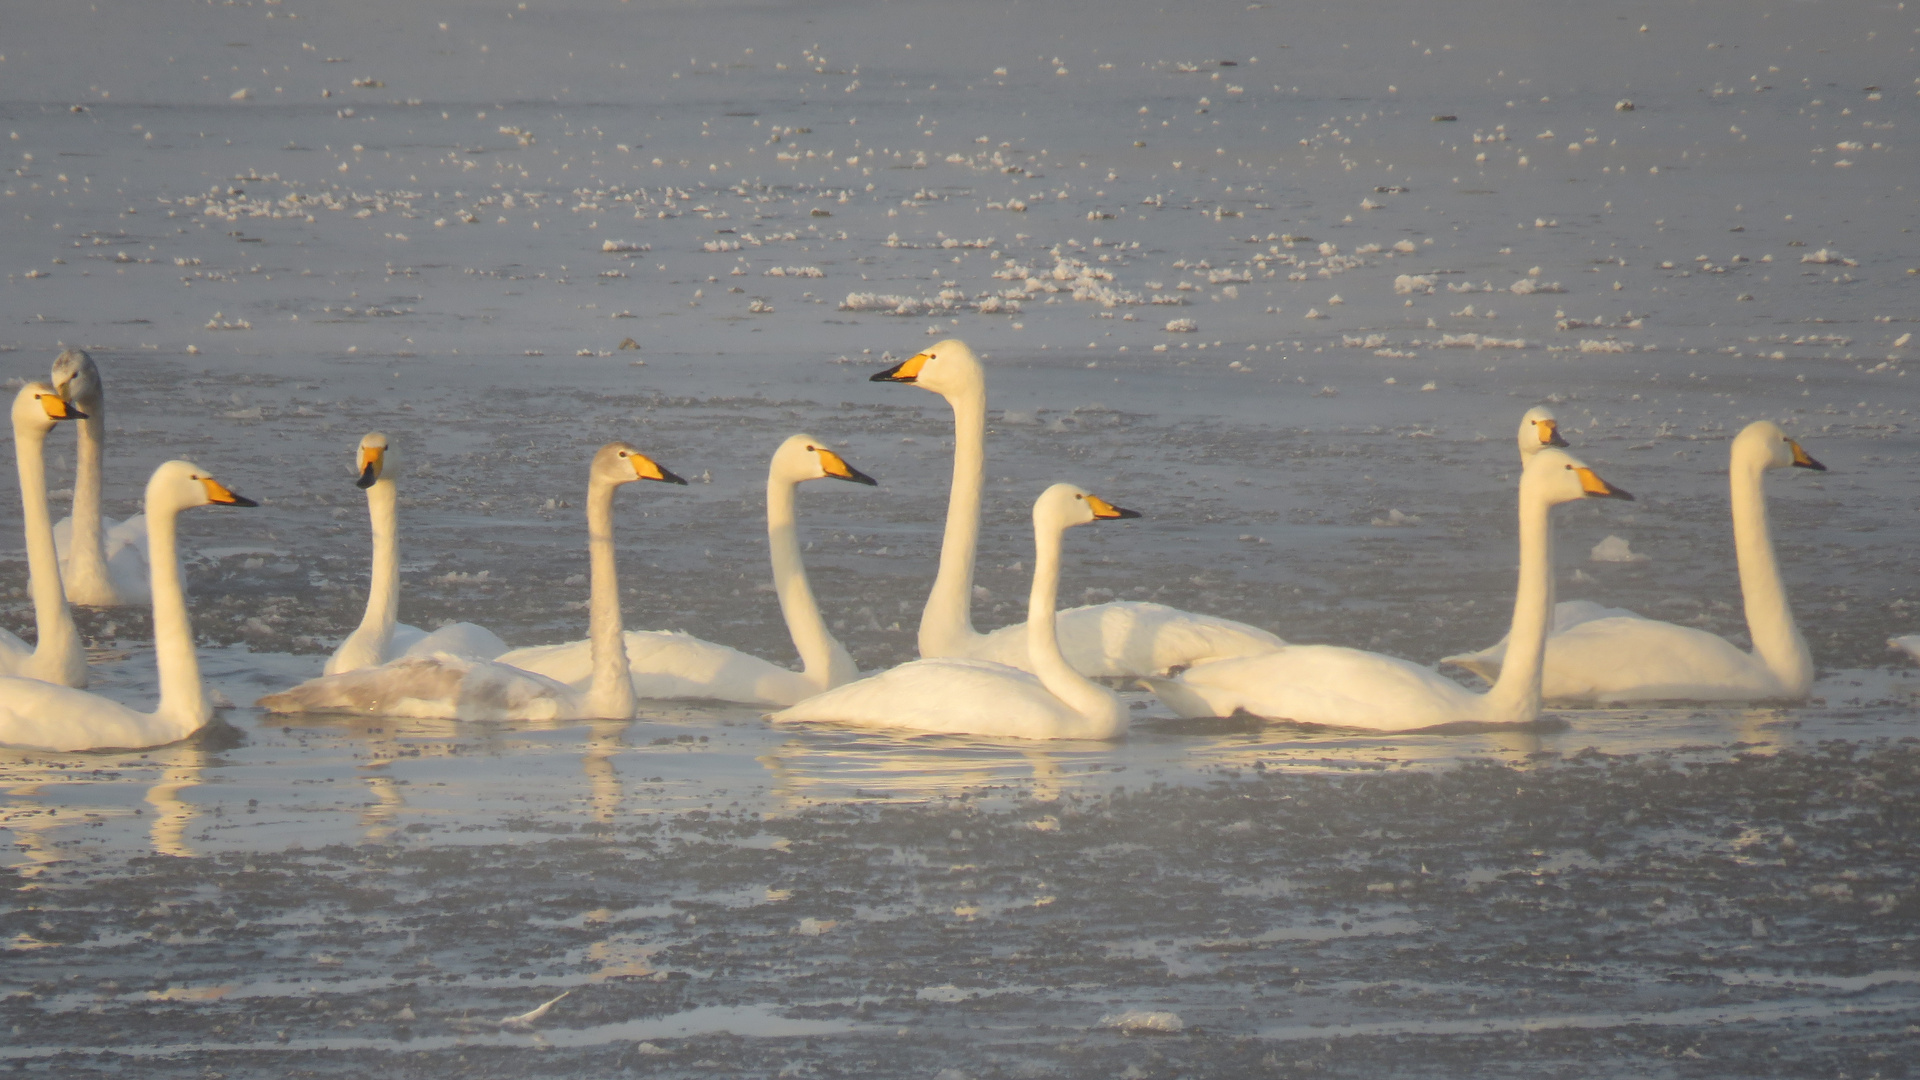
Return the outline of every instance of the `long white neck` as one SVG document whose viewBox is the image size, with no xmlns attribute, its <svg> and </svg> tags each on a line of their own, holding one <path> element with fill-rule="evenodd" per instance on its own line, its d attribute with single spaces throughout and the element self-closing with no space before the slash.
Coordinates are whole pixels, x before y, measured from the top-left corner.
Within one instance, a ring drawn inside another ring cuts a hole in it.
<svg viewBox="0 0 1920 1080">
<path fill-rule="evenodd" d="M 777 465 L 770 468 L 766 491 L 768 536 L 772 573 L 782 612 L 795 647 L 803 663 L 804 673 L 821 692 L 857 678 L 857 667 L 844 646 L 830 633 L 817 605 L 804 567 L 797 531 L 796 505 L 798 481 L 779 473 Z"/>
<path fill-rule="evenodd" d="M 328 662 L 326 674 L 378 665 L 386 660 L 396 623 L 399 593 L 399 564 L 397 538 L 397 487 L 391 479 L 380 479 L 366 492 L 371 526 L 372 550 L 368 600 L 361 624 Z"/>
<path fill-rule="evenodd" d="M 99 581 L 107 581 L 102 524 L 103 502 L 103 467 L 106 426 L 106 409 L 103 392 L 87 408 L 87 418 L 78 421 L 76 471 L 71 509 L 72 530 L 69 551 L 69 567 Z"/>
<path fill-rule="evenodd" d="M 64 593 L 48 505 L 44 461 L 44 446 L 48 430 L 16 427 L 14 435 L 30 578 L 31 596 L 35 610 L 37 640 L 29 673 L 42 680 L 80 688 L 86 685 L 87 669 L 84 651 Z"/>
<path fill-rule="evenodd" d="M 1764 489 L 1765 470 L 1761 462 L 1734 460 L 1730 470 L 1730 499 L 1738 568 L 1749 632 L 1756 656 L 1777 679 L 1784 697 L 1804 697 L 1812 687 L 1813 669 L 1810 651 L 1794 620 L 1771 539 Z"/>
<path fill-rule="evenodd" d="M 946 396 L 955 417 L 954 462 L 948 510 L 937 576 L 923 612 L 919 630 L 919 651 L 923 658 L 964 655 L 980 636 L 971 623 L 971 602 L 984 477 L 984 449 L 986 400 L 984 384 Z"/>
<path fill-rule="evenodd" d="M 1030 593 L 1027 626 L 1029 661 L 1034 673 L 1048 691 L 1082 716 L 1094 719 L 1109 717 L 1116 708 L 1114 694 L 1082 675 L 1066 661 L 1058 645 L 1056 633 L 1056 607 L 1064 526 L 1036 521 L 1034 573 Z"/>
<path fill-rule="evenodd" d="M 587 497 L 590 567 L 590 617 L 589 634 L 592 675 L 583 703 L 586 717 L 606 719 L 632 719 L 637 705 L 624 642 L 612 521 L 612 505 L 616 486 L 596 478 L 590 480 Z"/>
<path fill-rule="evenodd" d="M 176 529 L 179 510 L 148 496 L 145 506 L 152 605 L 152 624 L 161 696 L 155 716 L 174 722 L 181 737 L 199 728 L 212 718 L 212 710 L 201 682 L 193 633 L 188 615 L 177 553 Z"/>
<path fill-rule="evenodd" d="M 1521 722 L 1534 720 L 1540 711 L 1542 695 L 1542 672 L 1547 632 L 1552 619 L 1553 589 L 1553 538 L 1549 503 L 1534 492 L 1533 486 L 1523 474 L 1519 500 L 1519 570 L 1507 651 L 1498 679 L 1485 695 L 1489 720 L 1500 722 Z"/>
</svg>

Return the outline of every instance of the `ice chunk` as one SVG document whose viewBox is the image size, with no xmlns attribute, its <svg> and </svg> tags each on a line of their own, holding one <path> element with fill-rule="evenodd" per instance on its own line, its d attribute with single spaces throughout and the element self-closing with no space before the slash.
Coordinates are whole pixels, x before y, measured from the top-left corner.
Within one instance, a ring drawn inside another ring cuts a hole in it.
<svg viewBox="0 0 1920 1080">
<path fill-rule="evenodd" d="M 1592 561 L 1606 563 L 1640 563 L 1650 561 L 1649 557 L 1643 554 L 1633 552 L 1627 540 L 1616 535 L 1609 535 L 1592 548 L 1590 555 Z"/>
</svg>

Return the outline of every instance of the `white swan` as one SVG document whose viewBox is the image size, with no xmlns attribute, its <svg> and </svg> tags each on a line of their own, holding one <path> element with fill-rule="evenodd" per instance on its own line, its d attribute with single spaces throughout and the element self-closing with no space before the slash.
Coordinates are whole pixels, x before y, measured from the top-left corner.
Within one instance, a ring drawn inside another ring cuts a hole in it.
<svg viewBox="0 0 1920 1080">
<path fill-rule="evenodd" d="M 82 349 L 64 350 L 53 363 L 51 380 L 56 390 L 86 415 L 79 425 L 72 514 L 54 526 L 66 596 L 71 604 L 104 607 L 145 605 L 149 598 L 149 580 L 147 530 L 139 514 L 118 522 L 102 514 L 103 466 L 106 436 L 106 407 L 103 383 L 92 358 Z"/>
<path fill-rule="evenodd" d="M 1751 654 L 1706 631 L 1642 617 L 1629 611 L 1579 601 L 1559 605 L 1544 661 L 1543 694 L 1551 701 L 1638 702 L 1670 700 L 1743 701 L 1805 698 L 1814 678 L 1810 652 L 1792 617 L 1768 528 L 1763 481 L 1766 470 L 1789 467 L 1825 470 L 1776 424 L 1759 420 L 1747 426 L 1730 444 L 1730 496 L 1738 567 L 1753 650 Z M 1446 659 L 1490 679 L 1501 670 L 1505 642 L 1480 652 Z"/>
<path fill-rule="evenodd" d="M 628 631 L 624 638 L 636 696 L 643 699 L 710 699 L 774 706 L 791 705 L 859 677 L 857 668 L 842 644 L 828 630 L 807 580 L 798 539 L 795 506 L 797 485 L 810 480 L 832 478 L 870 485 L 876 482 L 811 436 L 802 434 L 787 439 L 771 458 L 767 483 L 767 526 L 774 582 L 788 630 L 805 668 L 799 673 L 752 655 L 680 632 Z M 579 687 L 591 674 L 587 642 L 519 649 L 498 657 L 500 661 Z"/>
<path fill-rule="evenodd" d="M 11 415 L 22 503 L 31 595 L 35 611 L 36 646 L 30 647 L 12 633 L 0 628 L 0 675 L 25 677 L 70 687 L 86 687 L 89 676 L 84 648 L 63 592 L 47 500 L 44 454 L 45 439 L 60 420 L 85 416 L 46 383 L 28 383 L 16 394 Z"/>
<path fill-rule="evenodd" d="M 1498 681 L 1485 694 L 1469 691 L 1431 669 L 1397 658 L 1335 645 L 1292 645 L 1267 654 L 1198 665 L 1175 678 L 1147 680 L 1162 700 L 1185 717 L 1229 716 L 1242 711 L 1264 718 L 1363 729 L 1401 731 L 1459 722 L 1520 723 L 1536 720 L 1541 707 L 1541 659 L 1546 640 L 1552 570 L 1551 506 L 1585 497 L 1631 498 L 1562 450 L 1541 448 L 1524 467 L 1519 487 L 1519 569 L 1510 640 L 1520 643 Z"/>
<path fill-rule="evenodd" d="M 481 659 L 492 659 L 507 651 L 507 645 L 490 630 L 469 622 L 454 623 L 429 632 L 397 621 L 399 585 L 399 560 L 397 536 L 397 487 L 389 474 L 391 458 L 389 440 L 383 433 L 373 432 L 360 438 L 355 457 L 356 485 L 366 490 L 372 537 L 372 563 L 367 604 L 361 623 L 330 656 L 323 669 L 325 676 L 376 665 L 404 656 L 429 656 L 441 652 Z"/>
<path fill-rule="evenodd" d="M 630 445 L 614 441 L 598 450 L 590 468 L 586 505 L 589 538 L 591 605 L 590 610 L 591 676 L 584 690 L 496 661 L 439 653 L 428 656 L 405 656 L 377 666 L 321 677 L 260 699 L 256 704 L 274 713 L 331 712 L 477 721 L 631 719 L 636 706 L 623 644 L 612 523 L 613 498 L 616 487 L 641 479 L 686 484 Z"/>
<path fill-rule="evenodd" d="M 1889 648 L 1898 651 L 1902 651 L 1915 661 L 1920 663 L 1920 633 L 1895 637 L 1888 640 Z"/>
<path fill-rule="evenodd" d="M 159 705 L 153 713 L 140 712 L 96 694 L 26 678 L 0 677 L 0 743 L 57 751 L 109 748 L 141 748 L 179 741 L 204 726 L 213 714 L 201 682 L 177 555 L 176 528 L 180 511 L 204 505 L 255 506 L 254 502 L 236 495 L 198 467 L 183 461 L 168 461 L 155 470 L 145 489 L 144 507 L 152 564 L 150 587 L 154 639 L 159 678 Z"/>
<path fill-rule="evenodd" d="M 1029 655 L 1026 670 L 995 662 L 966 658 L 921 659 L 824 693 L 770 716 L 775 722 L 826 722 L 979 736 L 1036 739 L 1112 739 L 1126 733 L 1128 709 L 1112 691 L 1089 680 L 1066 661 L 1053 631 L 1062 537 L 1066 528 L 1099 520 L 1138 517 L 1138 513 L 1113 506 L 1082 489 L 1063 483 L 1048 488 L 1033 505 L 1035 560 L 1029 603 Z"/>
<path fill-rule="evenodd" d="M 1029 664 L 1025 624 L 1015 624 L 982 636 L 973 627 L 970 611 L 983 486 L 986 397 L 983 366 L 964 341 L 946 340 L 885 371 L 871 376 L 871 381 L 911 383 L 944 396 L 955 415 L 954 470 L 938 572 L 919 626 L 919 652 L 924 658 L 973 657 L 1024 668 Z M 1116 677 L 1159 674 L 1180 666 L 1267 651 L 1286 644 L 1278 636 L 1243 623 L 1184 611 L 1156 603 L 1119 601 L 1059 611 L 1056 630 L 1062 651 L 1074 668 L 1084 675 Z"/>
</svg>

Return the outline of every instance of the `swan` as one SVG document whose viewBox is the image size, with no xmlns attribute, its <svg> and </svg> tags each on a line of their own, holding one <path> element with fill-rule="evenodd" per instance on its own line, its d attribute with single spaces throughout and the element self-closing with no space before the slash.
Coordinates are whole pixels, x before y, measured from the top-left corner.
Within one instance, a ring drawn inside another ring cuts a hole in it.
<svg viewBox="0 0 1920 1080">
<path fill-rule="evenodd" d="M 410 625 L 397 623 L 399 564 L 397 537 L 397 488 L 390 476 L 391 458 L 389 440 L 383 433 L 373 432 L 361 437 L 355 456 L 356 485 L 366 491 L 372 534 L 372 563 L 367 604 L 362 621 L 327 660 L 322 674 L 329 675 L 380 664 L 401 656 L 429 656 L 441 652 L 490 660 L 507 651 L 507 645 L 488 629 L 469 622 L 456 623 L 428 632 Z"/>
<path fill-rule="evenodd" d="M 76 688 L 87 686 L 88 672 L 84 649 L 63 591 L 48 509 L 43 447 L 48 435 L 61 419 L 79 419 L 85 415 L 46 383 L 28 383 L 17 393 L 11 414 L 21 494 L 31 593 L 35 611 L 36 646 L 30 647 L 14 634 L 0 628 L 0 675 L 24 677 Z"/>
<path fill-rule="evenodd" d="M 611 442 L 598 449 L 589 471 L 587 505 L 592 603 L 590 608 L 591 676 L 584 690 L 501 662 L 443 652 L 425 656 L 403 656 L 383 664 L 320 677 L 260 699 L 256 704 L 273 713 L 332 712 L 477 721 L 632 719 L 636 700 L 626 670 L 612 524 L 615 488 L 639 480 L 686 483 L 627 443 Z"/>
<path fill-rule="evenodd" d="M 982 635 L 973 628 L 970 610 L 983 487 L 986 398 L 984 369 L 970 348 L 959 340 L 950 338 L 869 379 L 875 382 L 911 383 L 944 396 L 955 413 L 955 446 L 953 478 L 938 571 L 919 626 L 919 652 L 924 658 L 969 657 L 1024 668 L 1029 664 L 1026 625 L 1016 624 Z M 1272 650 L 1286 643 L 1271 633 L 1237 621 L 1190 613 L 1154 602 L 1116 601 L 1059 611 L 1056 624 L 1061 650 L 1075 669 L 1091 678 L 1154 675 L 1185 665 Z"/>
<path fill-rule="evenodd" d="M 149 600 L 148 533 L 138 514 L 120 523 L 102 515 L 103 464 L 106 436 L 106 410 L 104 387 L 93 359 L 82 349 L 63 350 L 52 365 L 51 382 L 62 397 L 76 405 L 87 418 L 80 421 L 72 513 L 54 526 L 67 600 L 75 605 L 105 607 L 145 605 Z"/>
<path fill-rule="evenodd" d="M 145 488 L 144 507 L 151 564 L 152 621 L 160 690 L 158 706 L 152 713 L 137 711 L 97 694 L 27 678 L 0 676 L 0 743 L 54 751 L 148 747 L 179 741 L 206 725 L 213 713 L 201 680 L 179 567 L 176 532 L 178 515 L 186 509 L 208 505 L 252 507 L 258 504 L 233 493 L 198 466 L 177 459 L 160 465 Z"/>
<path fill-rule="evenodd" d="M 1895 637 L 1888 640 L 1888 645 L 1890 649 L 1903 652 L 1916 661 L 1920 661 L 1920 633 Z"/>
<path fill-rule="evenodd" d="M 1770 536 L 1763 484 L 1765 471 L 1780 467 L 1826 470 L 1775 423 L 1757 420 L 1738 433 L 1730 447 L 1730 493 L 1736 554 L 1753 652 L 1749 653 L 1706 631 L 1645 618 L 1626 610 L 1579 602 L 1559 605 L 1544 661 L 1543 694 L 1553 701 L 1636 702 L 1675 700 L 1744 701 L 1806 698 L 1812 686 L 1813 668 L 1810 652 L 1793 619 Z M 1505 651 L 1503 642 L 1477 653 L 1446 659 L 1490 679 L 1499 672 Z"/>
<path fill-rule="evenodd" d="M 1137 512 L 1118 508 L 1074 485 L 1059 483 L 1048 488 L 1033 505 L 1035 556 L 1028 625 L 1039 631 L 1028 635 L 1027 670 L 991 661 L 962 657 L 920 659 L 824 693 L 769 716 L 775 722 L 827 722 L 978 736 L 1035 739 L 1114 739 L 1126 733 L 1128 710 L 1114 692 L 1090 680 L 1067 662 L 1054 633 L 1062 536 L 1067 528 L 1100 520 L 1140 517 Z"/>
<path fill-rule="evenodd" d="M 808 434 L 787 438 L 771 459 L 767 482 L 767 524 L 773 578 L 788 631 L 805 668 L 799 673 L 752 655 L 680 632 L 627 631 L 625 641 L 636 696 L 645 699 L 710 699 L 771 706 L 788 706 L 857 678 L 859 672 L 847 650 L 828 630 L 807 580 L 796 529 L 796 488 L 805 481 L 831 478 L 874 486 L 875 481 Z M 578 687 L 591 675 L 586 641 L 513 650 L 497 659 Z"/>
<path fill-rule="evenodd" d="M 1522 644 L 1498 681 L 1485 693 L 1472 692 L 1428 668 L 1398 658 L 1333 645 L 1292 645 L 1266 654 L 1197 665 L 1175 678 L 1146 680 L 1161 700 L 1185 717 L 1228 716 L 1242 711 L 1264 718 L 1371 730 L 1402 731 L 1458 722 L 1523 723 L 1537 719 L 1541 705 L 1541 664 L 1551 600 L 1552 552 L 1551 506 L 1586 497 L 1632 499 L 1564 451 L 1543 447 L 1525 464 L 1519 486 L 1519 570 L 1510 638 Z"/>
</svg>

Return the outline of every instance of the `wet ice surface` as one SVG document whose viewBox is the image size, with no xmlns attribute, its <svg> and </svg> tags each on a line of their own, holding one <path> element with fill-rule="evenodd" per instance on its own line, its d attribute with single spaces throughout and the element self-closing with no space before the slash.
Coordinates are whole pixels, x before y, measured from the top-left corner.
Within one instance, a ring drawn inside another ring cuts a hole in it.
<svg viewBox="0 0 1920 1080">
<path fill-rule="evenodd" d="M 580 636 L 580 470 L 594 445 L 626 437 L 697 483 L 620 498 L 626 619 L 788 657 L 758 525 L 765 457 L 786 433 L 810 430 L 883 483 L 803 495 L 809 566 L 826 615 L 866 668 L 908 659 L 944 512 L 950 423 L 937 397 L 864 377 L 941 336 L 963 336 L 988 357 L 992 413 L 977 621 L 986 628 L 1021 618 L 1030 561 L 1026 504 L 1048 481 L 1072 479 L 1149 517 L 1071 536 L 1063 598 L 1144 597 L 1429 662 L 1502 633 L 1512 586 L 1512 429 L 1525 406 L 1552 400 L 1578 453 L 1640 501 L 1560 510 L 1559 591 L 1745 638 L 1725 512 L 1725 440 L 1750 418 L 1775 417 L 1833 471 L 1769 480 L 1774 537 L 1823 680 L 1804 708 L 1564 711 L 1537 731 L 1387 737 L 1174 722 L 1146 707 L 1127 743 L 1034 747 L 770 728 L 745 708 L 653 707 L 635 724 L 476 727 L 411 721 L 266 720 L 245 706 L 190 743 L 136 754 L 0 756 L 11 902 L 0 916 L 11 1062 L 64 1075 L 478 1074 L 1244 1075 L 1258 1071 L 1899 1075 L 1916 1045 L 1913 689 L 1883 639 L 1915 628 L 1910 348 L 1914 317 L 1911 13 L 1805 5 L 1756 17 L 1737 4 L 1632 14 L 1411 6 L 1305 13 L 1238 4 L 1175 18 L 1122 7 L 1100 22 L 1042 10 L 911 4 L 720 15 L 592 3 L 478 9 L 297 3 L 24 11 L 0 69 L 7 174 L 0 174 L 0 363 L 9 379 L 40 377 L 62 344 L 92 349 L 111 386 L 110 511 L 128 512 L 153 459 L 189 456 L 264 506 L 182 519 L 208 678 L 237 703 L 301 679 L 358 619 L 366 566 L 364 504 L 347 468 L 362 431 L 387 430 L 401 466 L 406 620 L 479 620 L 518 645 Z M 144 613 L 81 613 L 104 693 L 152 700 Z M 31 631 L 18 542 L 5 541 L 4 626 Z M 55 440 L 53 489 L 70 486 L 71 443 Z M 1649 561 L 1591 561 L 1609 535 Z M 500 1026 L 569 990 L 537 1021 Z"/>
</svg>

